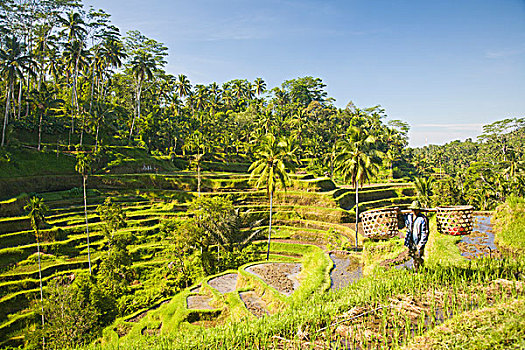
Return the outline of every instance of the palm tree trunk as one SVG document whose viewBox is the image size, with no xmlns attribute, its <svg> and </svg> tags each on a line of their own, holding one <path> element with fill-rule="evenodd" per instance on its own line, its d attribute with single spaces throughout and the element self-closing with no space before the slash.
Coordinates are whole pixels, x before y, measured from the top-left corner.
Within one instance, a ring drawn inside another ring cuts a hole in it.
<svg viewBox="0 0 525 350">
<path fill-rule="evenodd" d="M 38 229 L 36 230 L 37 250 L 38 259 L 39 277 L 40 297 L 41 306 L 41 310 L 42 316 L 41 314 L 42 325 L 42 329 L 44 329 L 44 319 L 43 298 L 43 290 L 42 283 L 41 266 L 40 249 L 38 236 L 38 234 L 39 236 Z M 45 343 L 45 339 L 43 334 L 42 338 L 43 346 L 44 348 Z"/>
<path fill-rule="evenodd" d="M 198 195 L 200 198 L 201 190 L 201 177 L 200 164 L 200 160 L 197 164 L 198 178 Z"/>
<path fill-rule="evenodd" d="M 93 98 L 94 94 L 95 78 L 95 74 L 94 69 L 93 67 L 92 74 L 93 74 L 92 79 L 91 86 L 90 103 L 89 108 L 89 112 L 90 114 L 92 110 Z"/>
<path fill-rule="evenodd" d="M 80 139 L 79 143 L 81 147 L 83 143 L 84 126 L 85 122 L 85 114 L 83 111 L 82 116 L 82 121 L 81 130 Z"/>
<path fill-rule="evenodd" d="M 137 93 L 137 111 L 133 118 L 132 123 L 130 130 L 129 140 L 131 141 L 132 136 L 135 122 L 137 115 L 140 120 L 140 111 L 141 103 L 140 105 L 141 93 L 141 82 L 139 82 L 139 85 Z"/>
<path fill-rule="evenodd" d="M 88 260 L 89 272 L 91 276 L 92 271 L 91 267 L 90 250 L 90 244 L 89 231 L 88 222 L 87 209 L 86 188 L 86 176 L 83 175 L 83 188 L 84 204 L 85 220 L 86 228 L 87 240 L 88 256 Z"/>
<path fill-rule="evenodd" d="M 100 123 L 101 122 L 97 123 L 96 131 L 95 148 L 95 153 L 97 152 L 98 148 L 98 141 L 99 129 Z"/>
<path fill-rule="evenodd" d="M 355 245 L 355 249 L 357 252 L 358 248 L 358 242 L 359 222 L 359 182 L 357 179 L 356 184 L 356 206 L 355 204 L 356 211 L 355 209 L 356 215 L 356 228 Z"/>
<path fill-rule="evenodd" d="M 5 133 L 8 122 L 9 111 L 10 107 L 10 101 L 12 85 L 11 83 L 7 90 L 6 105 L 4 120 L 3 126 L 2 137 L 1 146 L 3 147 L 5 143 Z"/>
<path fill-rule="evenodd" d="M 18 103 L 17 120 L 19 120 L 21 115 L 21 109 L 22 91 L 22 80 L 20 80 L 19 86 Z"/>
<path fill-rule="evenodd" d="M 40 113 L 39 123 L 38 134 L 38 146 L 37 148 L 39 152 L 41 149 L 41 137 L 42 125 L 43 113 Z"/>
<path fill-rule="evenodd" d="M 269 258 L 270 250 L 271 237 L 272 219 L 273 200 L 273 191 L 270 191 L 270 208 L 269 223 L 268 240 L 267 251 L 267 255 L 266 259 L 268 262 Z"/>
</svg>

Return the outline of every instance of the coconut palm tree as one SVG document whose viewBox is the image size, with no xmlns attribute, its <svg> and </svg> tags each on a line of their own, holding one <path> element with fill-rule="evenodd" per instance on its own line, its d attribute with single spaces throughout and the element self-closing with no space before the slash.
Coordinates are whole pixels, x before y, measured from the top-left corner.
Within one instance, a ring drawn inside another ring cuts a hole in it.
<svg viewBox="0 0 525 350">
<path fill-rule="evenodd" d="M 38 144 L 37 148 L 40 152 L 41 146 L 41 140 L 42 124 L 43 118 L 47 116 L 51 111 L 56 110 L 60 108 L 64 101 L 60 99 L 55 98 L 57 92 L 52 88 L 48 87 L 48 84 L 42 83 L 40 90 L 33 90 L 31 91 L 29 100 L 34 104 L 39 118 L 38 135 Z"/>
<path fill-rule="evenodd" d="M 87 178 L 89 173 L 91 169 L 91 160 L 92 160 L 90 156 L 80 152 L 77 156 L 77 161 L 75 169 L 82 177 L 83 181 L 83 193 L 84 205 L 85 221 L 87 238 L 88 258 L 89 273 L 92 273 L 91 265 L 90 252 L 90 242 L 88 221 L 87 210 L 86 185 Z"/>
<path fill-rule="evenodd" d="M 63 32 L 67 33 L 68 38 L 68 42 L 79 41 L 83 40 L 84 36 L 88 33 L 85 27 L 86 24 L 84 20 L 81 15 L 77 12 L 69 12 L 66 17 L 58 17 L 58 21 L 62 24 Z"/>
<path fill-rule="evenodd" d="M 295 167 L 294 163 L 297 150 L 289 139 L 276 138 L 273 134 L 267 134 L 261 139 L 259 144 L 256 148 L 254 154 L 256 159 L 251 165 L 249 169 L 251 174 L 250 179 L 255 181 L 255 185 L 258 189 L 264 186 L 269 197 L 270 203 L 269 229 L 268 234 L 267 260 L 269 259 L 271 236 L 273 201 L 273 195 L 276 188 L 279 184 L 285 191 L 290 181 L 287 171 L 295 171 Z"/>
<path fill-rule="evenodd" d="M 260 95 L 266 91 L 266 84 L 262 78 L 256 78 L 254 82 L 255 89 L 255 93 L 260 97 Z"/>
<path fill-rule="evenodd" d="M 182 74 L 181 73 L 178 77 L 176 84 L 176 91 L 179 96 L 179 97 L 183 98 L 189 95 L 191 91 L 192 87 L 189 80 L 186 75 Z"/>
<path fill-rule="evenodd" d="M 41 312 L 42 328 L 44 328 L 44 320 L 43 297 L 42 278 L 41 269 L 40 246 L 39 247 L 40 238 L 40 234 L 39 230 L 41 225 L 45 222 L 45 216 L 49 209 L 44 203 L 42 199 L 35 197 L 31 197 L 23 210 L 29 211 L 28 216 L 30 220 L 31 226 L 35 232 L 35 236 L 37 244 L 38 267 L 39 271 L 40 300 L 41 304 Z M 42 339 L 44 347 L 45 341 L 44 336 Z"/>
<path fill-rule="evenodd" d="M 151 53 L 141 51 L 134 57 L 131 63 L 132 72 L 136 82 L 136 98 L 137 104 L 132 123 L 130 130 L 129 139 L 131 140 L 133 133 L 134 126 L 136 118 L 140 119 L 141 113 L 141 97 L 143 85 L 144 82 L 153 78 L 153 73 L 156 68 L 156 63 L 154 58 Z"/>
<path fill-rule="evenodd" d="M 197 189 L 198 195 L 200 198 L 201 190 L 201 165 L 203 158 L 205 154 L 205 147 L 204 136 L 201 132 L 197 130 L 187 141 L 185 145 L 183 146 L 184 150 L 197 151 L 197 154 L 193 156 L 197 167 Z"/>
<path fill-rule="evenodd" d="M 63 54 L 67 69 L 73 77 L 73 81 L 71 85 L 71 106 L 75 109 L 75 113 L 72 112 L 71 125 L 68 144 L 71 145 L 71 138 L 74 131 L 74 120 L 79 108 L 78 99 L 78 94 L 77 85 L 79 70 L 87 65 L 87 57 L 90 53 L 85 48 L 84 42 L 78 40 L 66 43 Z"/>
<path fill-rule="evenodd" d="M 365 129 L 357 127 L 350 127 L 347 133 L 348 139 L 340 141 L 338 146 L 340 150 L 336 158 L 337 170 L 341 172 L 345 181 L 350 181 L 355 188 L 356 194 L 356 202 L 355 206 L 356 218 L 356 251 L 358 247 L 359 200 L 359 185 L 369 181 L 378 172 L 381 161 L 380 154 L 376 147 L 376 137 L 369 133 Z"/>
<path fill-rule="evenodd" d="M 414 179 L 414 183 L 419 201 L 421 202 L 423 206 L 428 207 L 430 206 L 432 193 L 433 179 L 432 177 L 420 177 Z"/>
<path fill-rule="evenodd" d="M 25 46 L 22 44 L 14 37 L 7 37 L 3 46 L 0 50 L 0 75 L 6 80 L 6 105 L 4 119 L 3 123 L 2 138 L 0 146 L 4 146 L 5 142 L 5 133 L 8 123 L 10 107 L 14 85 L 17 80 L 22 84 L 24 80 L 24 72 L 34 76 L 35 74 L 32 68 L 37 65 L 30 55 L 25 55 Z"/>
</svg>

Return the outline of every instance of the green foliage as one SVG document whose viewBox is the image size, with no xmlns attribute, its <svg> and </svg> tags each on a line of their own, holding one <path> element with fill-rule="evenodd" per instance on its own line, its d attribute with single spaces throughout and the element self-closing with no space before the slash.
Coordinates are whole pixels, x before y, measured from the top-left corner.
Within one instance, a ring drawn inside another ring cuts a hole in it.
<svg viewBox="0 0 525 350">
<path fill-rule="evenodd" d="M 483 126 L 484 131 L 477 143 L 469 139 L 463 142 L 454 141 L 441 146 L 432 145 L 409 150 L 405 153 L 404 158 L 414 166 L 422 177 L 429 179 L 436 178 L 433 202 L 439 204 L 448 204 L 455 205 L 468 203 L 482 210 L 492 210 L 509 196 L 525 196 L 525 177 L 524 173 L 525 153 L 523 146 L 523 141 L 525 130 L 524 118 L 509 118 Z"/>
<path fill-rule="evenodd" d="M 281 186 L 284 190 L 289 185 L 290 179 L 287 171 L 293 171 L 295 167 L 294 163 L 296 155 L 297 149 L 290 140 L 276 138 L 273 134 L 269 134 L 262 138 L 257 148 L 255 155 L 257 159 L 250 167 L 251 179 L 255 181 L 255 186 L 258 188 L 265 187 L 268 195 L 274 192 L 277 186 Z"/>
<path fill-rule="evenodd" d="M 413 340 L 408 348 L 413 349 L 498 349 L 521 348 L 525 347 L 525 299 L 521 298 L 516 300 L 499 303 L 493 306 L 470 312 L 461 314 L 447 321 L 442 325 L 431 331 L 423 337 L 418 337 Z"/>
<path fill-rule="evenodd" d="M 44 303 L 44 313 L 46 322 L 43 330 L 38 330 L 30 334 L 28 348 L 36 347 L 41 341 L 43 335 L 46 340 L 46 345 L 52 348 L 69 348 L 69 347 L 89 344 L 97 336 L 101 326 L 114 319 L 116 309 L 115 300 L 110 293 L 88 275 L 82 274 L 60 277 L 52 281 L 46 290 L 47 297 Z M 71 278 L 75 279 L 71 283 Z"/>
<path fill-rule="evenodd" d="M 525 199 L 518 197 L 509 197 L 505 203 L 498 206 L 493 217 L 493 222 L 495 229 L 497 243 L 503 248 L 517 255 L 522 254 L 525 250 Z"/>
</svg>

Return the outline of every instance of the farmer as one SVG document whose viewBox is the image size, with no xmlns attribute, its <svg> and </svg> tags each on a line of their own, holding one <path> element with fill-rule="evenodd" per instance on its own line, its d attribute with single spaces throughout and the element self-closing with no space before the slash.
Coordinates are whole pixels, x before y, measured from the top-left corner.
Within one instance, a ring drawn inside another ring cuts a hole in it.
<svg viewBox="0 0 525 350">
<path fill-rule="evenodd" d="M 429 230 L 428 218 L 423 214 L 420 202 L 416 200 L 408 207 L 409 211 L 401 211 L 408 214 L 404 216 L 405 224 L 407 231 L 404 244 L 409 250 L 409 255 L 413 260 L 416 272 L 424 263 L 423 258 L 425 246 L 428 240 Z"/>
</svg>

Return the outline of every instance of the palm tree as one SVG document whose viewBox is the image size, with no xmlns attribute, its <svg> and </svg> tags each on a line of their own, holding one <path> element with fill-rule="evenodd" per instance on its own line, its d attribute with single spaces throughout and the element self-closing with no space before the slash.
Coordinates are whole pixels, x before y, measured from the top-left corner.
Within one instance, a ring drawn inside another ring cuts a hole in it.
<svg viewBox="0 0 525 350">
<path fill-rule="evenodd" d="M 254 82 L 255 87 L 255 91 L 258 96 L 259 96 L 266 91 L 266 84 L 262 78 L 256 78 Z"/>
<path fill-rule="evenodd" d="M 50 111 L 57 110 L 61 105 L 64 101 L 60 99 L 55 98 L 57 92 L 53 89 L 48 87 L 47 83 L 42 83 L 40 90 L 35 90 L 31 91 L 29 100 L 34 103 L 36 109 L 39 117 L 38 136 L 38 144 L 37 148 L 40 152 L 41 146 L 41 142 L 42 124 L 43 118 L 47 116 Z"/>
<path fill-rule="evenodd" d="M 290 181 L 287 170 L 294 171 L 295 169 L 294 162 L 297 149 L 293 147 L 291 140 L 278 139 L 272 134 L 267 134 L 262 138 L 260 143 L 255 150 L 255 155 L 256 159 L 251 165 L 249 169 L 251 173 L 250 179 L 255 181 L 255 186 L 258 188 L 264 186 L 269 197 L 270 203 L 269 229 L 268 234 L 267 260 L 269 259 L 271 236 L 273 201 L 273 195 L 276 188 L 279 185 L 286 190 L 286 188 Z"/>
<path fill-rule="evenodd" d="M 75 113 L 72 113 L 71 124 L 69 135 L 69 146 L 71 143 L 71 138 L 74 131 L 74 120 L 79 108 L 78 97 L 77 83 L 78 79 L 79 70 L 87 64 L 87 57 L 89 53 L 88 51 L 84 49 L 84 43 L 81 41 L 74 41 L 66 43 L 65 48 L 63 53 L 66 64 L 68 71 L 73 75 L 73 81 L 71 85 L 71 104 L 72 108 L 75 108 Z"/>
<path fill-rule="evenodd" d="M 414 183 L 417 193 L 418 199 L 424 206 L 429 207 L 431 203 L 432 190 L 433 182 L 433 177 L 420 177 L 414 179 Z"/>
<path fill-rule="evenodd" d="M 33 68 L 36 64 L 30 55 L 24 54 L 25 48 L 23 44 L 19 43 L 14 36 L 6 38 L 4 46 L 0 50 L 0 75 L 2 75 L 6 82 L 6 105 L 3 125 L 2 138 L 0 146 L 4 146 L 5 142 L 5 133 L 8 123 L 11 99 L 15 83 L 17 79 L 22 83 L 24 79 L 24 71 L 31 75 L 35 75 Z"/>
<path fill-rule="evenodd" d="M 380 153 L 376 148 L 376 138 L 372 135 L 368 133 L 365 129 L 357 127 L 351 127 L 348 131 L 348 140 L 343 140 L 339 142 L 340 152 L 336 158 L 337 168 L 342 174 L 345 181 L 350 181 L 355 188 L 356 194 L 356 202 L 355 206 L 356 216 L 356 251 L 358 247 L 359 200 L 359 185 L 370 180 L 378 171 L 381 163 Z"/>
<path fill-rule="evenodd" d="M 186 75 L 182 74 L 180 74 L 176 83 L 176 91 L 179 96 L 179 97 L 183 98 L 189 95 L 191 91 L 192 87 L 189 80 Z"/>
<path fill-rule="evenodd" d="M 83 183 L 83 193 L 84 205 L 85 221 L 87 238 L 88 258 L 89 273 L 92 273 L 91 265 L 90 252 L 90 242 L 88 221 L 87 210 L 86 187 L 86 183 L 89 173 L 91 169 L 91 160 L 92 160 L 90 156 L 80 152 L 77 156 L 77 162 L 75 168 L 76 171 L 82 175 Z"/>
<path fill-rule="evenodd" d="M 58 22 L 62 24 L 63 32 L 67 33 L 68 40 L 65 46 L 64 54 L 69 68 L 72 72 L 73 80 L 71 87 L 71 105 L 75 108 L 75 112 L 78 112 L 78 99 L 77 84 L 79 71 L 84 64 L 87 53 L 84 49 L 84 38 L 87 33 L 85 26 L 86 24 L 84 20 L 80 14 L 75 12 L 69 12 L 66 18 L 58 16 Z M 71 144 L 71 137 L 74 130 L 74 122 L 75 114 L 72 114 L 72 120 L 68 143 Z"/>
<path fill-rule="evenodd" d="M 69 42 L 78 41 L 83 40 L 84 36 L 87 32 L 85 28 L 86 23 L 80 14 L 76 12 L 69 12 L 65 18 L 59 16 L 58 20 L 62 25 L 63 31 L 67 33 Z"/>
<path fill-rule="evenodd" d="M 201 190 L 201 165 L 203 158 L 205 154 L 204 135 L 198 130 L 194 132 L 194 133 L 183 147 L 186 151 L 187 150 L 197 151 L 197 153 L 194 157 L 196 163 L 197 169 L 197 187 L 198 195 L 200 198 Z"/>
<path fill-rule="evenodd" d="M 43 297 L 42 278 L 41 269 L 40 248 L 39 244 L 40 240 L 40 234 L 39 229 L 41 224 L 45 222 L 45 216 L 49 209 L 44 203 L 42 199 L 35 197 L 31 197 L 23 210 L 29 211 L 28 215 L 31 223 L 31 226 L 35 232 L 35 236 L 37 244 L 37 250 L 38 262 L 39 274 L 40 296 L 41 307 L 42 317 L 42 328 L 44 328 L 44 320 Z M 44 335 L 42 339 L 44 347 L 45 342 Z"/>
<path fill-rule="evenodd" d="M 133 75 L 136 81 L 136 98 L 137 104 L 132 123 L 130 130 L 129 139 L 131 140 L 133 133 L 134 126 L 136 118 L 140 119 L 141 113 L 140 106 L 141 108 L 141 97 L 143 85 L 144 82 L 153 78 L 153 72 L 156 67 L 156 63 L 154 58 L 151 53 L 141 51 L 134 57 L 131 63 L 131 67 Z"/>
</svg>

